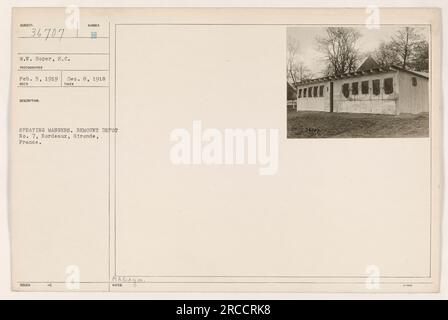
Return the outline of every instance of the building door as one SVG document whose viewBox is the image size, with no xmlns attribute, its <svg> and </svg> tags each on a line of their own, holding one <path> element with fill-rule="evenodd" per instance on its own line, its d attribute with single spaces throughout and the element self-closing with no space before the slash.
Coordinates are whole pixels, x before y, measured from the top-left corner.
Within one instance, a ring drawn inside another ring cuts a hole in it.
<svg viewBox="0 0 448 320">
<path fill-rule="evenodd" d="M 330 95 L 329 93 L 330 99 L 330 112 L 333 112 L 334 108 L 333 101 L 333 82 L 330 82 Z"/>
</svg>

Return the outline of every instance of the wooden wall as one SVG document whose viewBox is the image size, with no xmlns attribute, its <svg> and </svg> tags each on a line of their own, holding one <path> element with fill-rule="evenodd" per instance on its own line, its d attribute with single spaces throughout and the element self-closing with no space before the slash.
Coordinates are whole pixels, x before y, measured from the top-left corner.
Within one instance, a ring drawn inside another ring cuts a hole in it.
<svg viewBox="0 0 448 320">
<path fill-rule="evenodd" d="M 397 103 L 399 87 L 398 82 L 397 72 L 386 72 L 388 73 L 370 74 L 354 78 L 339 79 L 334 82 L 334 112 L 363 113 L 388 114 L 397 114 Z M 384 89 L 384 79 L 393 77 L 393 93 L 389 94 L 385 94 Z M 378 79 L 380 80 L 380 91 L 379 95 L 374 95 L 372 81 Z M 342 93 L 342 86 L 346 83 L 350 84 L 350 94 L 347 99 Z M 366 94 L 362 94 L 362 81 L 369 81 L 369 92 Z M 352 95 L 351 86 L 352 82 L 358 82 L 358 95 Z"/>
<path fill-rule="evenodd" d="M 399 71 L 392 71 L 388 72 L 375 74 L 368 74 L 358 77 L 334 80 L 334 112 L 361 113 L 389 114 L 412 113 L 429 112 L 429 101 L 428 97 L 429 87 L 427 79 L 421 77 L 415 76 L 417 80 L 417 86 L 412 86 L 412 79 L 413 75 L 407 72 Z M 324 85 L 324 93 L 323 97 L 310 97 L 302 98 L 297 99 L 297 111 L 305 110 L 312 111 L 330 111 L 330 96 L 329 91 L 330 81 L 300 86 L 297 89 L 302 89 L 316 86 Z M 386 94 L 384 88 L 384 79 L 393 77 L 393 92 L 390 94 Z M 380 80 L 380 91 L 379 95 L 374 95 L 372 80 Z M 346 98 L 342 92 L 342 85 L 348 82 L 350 89 L 350 95 Z M 362 81 L 369 81 L 369 92 L 366 94 L 362 94 Z M 358 82 L 358 95 L 353 95 L 351 89 L 352 82 Z"/>
<path fill-rule="evenodd" d="M 399 71 L 398 75 L 399 81 L 399 90 L 400 94 L 398 107 L 399 113 L 410 113 L 415 114 L 429 111 L 429 80 L 419 76 L 415 76 L 407 72 Z M 412 78 L 415 77 L 417 82 L 417 86 L 412 86 Z"/>
</svg>

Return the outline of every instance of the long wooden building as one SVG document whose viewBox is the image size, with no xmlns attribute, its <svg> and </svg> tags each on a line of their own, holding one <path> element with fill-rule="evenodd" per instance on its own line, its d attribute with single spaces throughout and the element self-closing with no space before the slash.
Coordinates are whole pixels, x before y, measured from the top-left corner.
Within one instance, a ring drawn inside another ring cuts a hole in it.
<svg viewBox="0 0 448 320">
<path fill-rule="evenodd" d="M 379 67 L 374 60 L 368 57 L 357 71 L 333 76 L 329 76 L 303 81 L 297 87 L 297 111 L 309 110 L 313 111 L 392 114 L 410 113 L 415 114 L 429 111 L 429 79 L 428 74 L 407 70 L 393 65 L 386 67 Z"/>
</svg>

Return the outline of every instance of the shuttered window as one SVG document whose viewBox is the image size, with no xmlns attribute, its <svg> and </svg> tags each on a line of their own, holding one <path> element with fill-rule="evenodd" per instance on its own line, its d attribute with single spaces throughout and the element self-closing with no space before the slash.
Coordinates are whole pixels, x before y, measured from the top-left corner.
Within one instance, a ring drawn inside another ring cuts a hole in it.
<svg viewBox="0 0 448 320">
<path fill-rule="evenodd" d="M 375 95 L 379 95 L 380 93 L 380 80 L 378 79 L 374 80 L 373 79 L 372 84 L 373 94 Z"/>
<path fill-rule="evenodd" d="M 361 86 L 361 90 L 362 94 L 368 94 L 369 92 L 369 81 L 362 81 Z"/>
<path fill-rule="evenodd" d="M 349 85 L 350 84 L 346 83 L 344 84 L 343 84 L 342 88 L 342 92 L 345 98 L 348 98 L 349 96 Z"/>
<path fill-rule="evenodd" d="M 385 94 L 389 94 L 393 93 L 393 78 L 387 78 L 385 79 L 384 80 L 384 92 Z"/>
<path fill-rule="evenodd" d="M 358 82 L 353 82 L 352 85 L 352 95 L 358 95 Z"/>
</svg>

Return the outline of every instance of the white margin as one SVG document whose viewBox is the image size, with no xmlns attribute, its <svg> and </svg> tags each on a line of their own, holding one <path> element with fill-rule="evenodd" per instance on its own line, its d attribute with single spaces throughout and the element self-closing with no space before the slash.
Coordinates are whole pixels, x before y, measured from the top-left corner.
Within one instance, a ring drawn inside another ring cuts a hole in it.
<svg viewBox="0 0 448 320">
<path fill-rule="evenodd" d="M 334 294 L 264 293 L 259 294 L 251 293 L 135 293 L 42 293 L 12 292 L 10 286 L 10 254 L 7 205 L 7 167 L 8 159 L 7 146 L 10 69 L 11 35 L 11 7 L 34 7 L 38 6 L 59 7 L 74 5 L 82 7 L 317 7 L 365 7 L 369 5 L 377 5 L 381 7 L 438 7 L 442 9 L 442 39 L 443 53 L 448 52 L 448 1 L 440 0 L 398 0 L 376 1 L 356 0 L 332 1 L 314 0 L 310 1 L 290 0 L 251 0 L 217 0 L 179 1 L 125 0 L 106 1 L 68 0 L 54 1 L 49 0 L 27 1 L 1 0 L 0 5 L 0 46 L 2 53 L 0 57 L 0 68 L 1 72 L 0 85 L 0 300 L 21 299 L 276 299 L 361 299 L 448 299 L 448 219 L 442 219 L 443 228 L 442 235 L 442 266 L 441 291 L 437 294 Z M 448 132 L 444 129 L 443 143 L 444 169 L 448 163 Z M 448 92 L 447 77 L 447 64 L 443 62 L 444 55 L 442 59 L 442 92 Z M 443 111 L 443 120 L 444 128 L 448 127 L 448 113 Z M 446 217 L 447 210 L 444 202 L 443 216 Z M 444 186 L 447 176 L 446 169 L 444 172 Z M 444 199 L 446 194 L 445 188 Z"/>
</svg>

